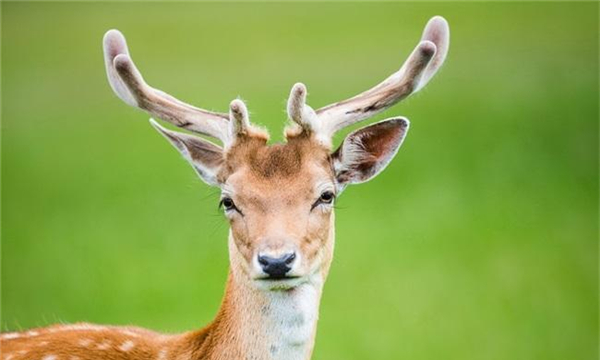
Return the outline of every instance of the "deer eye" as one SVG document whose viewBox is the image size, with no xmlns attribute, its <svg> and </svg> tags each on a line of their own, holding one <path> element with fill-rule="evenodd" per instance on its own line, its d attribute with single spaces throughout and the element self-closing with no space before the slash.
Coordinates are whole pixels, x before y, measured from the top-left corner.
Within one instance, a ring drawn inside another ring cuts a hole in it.
<svg viewBox="0 0 600 360">
<path fill-rule="evenodd" d="M 226 211 L 237 210 L 235 204 L 232 199 L 228 197 L 223 197 L 225 198 L 222 198 L 219 204 L 219 207 L 223 207 L 225 210 Z"/>
<path fill-rule="evenodd" d="M 319 199 L 320 202 L 325 204 L 329 204 L 333 202 L 335 196 L 334 195 L 331 191 L 326 191 L 322 193 Z"/>
<path fill-rule="evenodd" d="M 329 191 L 324 191 L 320 196 L 314 204 L 312 205 L 311 210 L 318 206 L 318 205 L 327 204 L 331 204 L 335 198 L 335 194 L 333 192 Z"/>
</svg>

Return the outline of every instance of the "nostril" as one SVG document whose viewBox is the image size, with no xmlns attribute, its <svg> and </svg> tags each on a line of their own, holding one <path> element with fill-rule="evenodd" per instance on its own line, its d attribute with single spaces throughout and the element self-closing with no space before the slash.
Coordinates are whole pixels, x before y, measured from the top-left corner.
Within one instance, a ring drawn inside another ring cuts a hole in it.
<svg viewBox="0 0 600 360">
<path fill-rule="evenodd" d="M 260 256 L 259 254 L 258 259 L 258 261 L 260 265 L 267 266 L 269 263 L 269 259 L 268 257 Z"/>
<path fill-rule="evenodd" d="M 295 260 L 296 256 L 296 254 L 295 253 L 291 253 L 285 257 L 285 264 L 289 265 L 290 264 Z"/>
</svg>

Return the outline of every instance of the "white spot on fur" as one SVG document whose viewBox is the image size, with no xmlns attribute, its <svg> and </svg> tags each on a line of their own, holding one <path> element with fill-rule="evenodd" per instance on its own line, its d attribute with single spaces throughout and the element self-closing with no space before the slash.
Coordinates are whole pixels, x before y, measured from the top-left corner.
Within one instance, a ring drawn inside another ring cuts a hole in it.
<svg viewBox="0 0 600 360">
<path fill-rule="evenodd" d="M 158 354 L 158 360 L 166 360 L 167 358 L 167 349 L 164 349 L 164 348 L 160 350 Z"/>
<path fill-rule="evenodd" d="M 126 352 L 132 349 L 135 345 L 133 341 L 129 340 L 127 340 L 122 344 L 120 345 L 119 350 Z"/>
<path fill-rule="evenodd" d="M 97 349 L 100 350 L 105 350 L 109 349 L 111 344 L 110 341 L 106 340 L 101 343 L 97 345 Z"/>
<path fill-rule="evenodd" d="M 15 339 L 20 337 L 22 336 L 18 333 L 15 332 L 11 333 L 7 333 L 2 335 L 2 339 L 8 340 L 11 339 Z"/>
<path fill-rule="evenodd" d="M 55 355 L 47 355 L 43 357 L 42 360 L 56 360 L 57 358 L 57 356 Z"/>
<path fill-rule="evenodd" d="M 38 336 L 39 334 L 39 332 L 31 330 L 32 331 L 28 331 L 26 334 L 29 336 Z"/>
<path fill-rule="evenodd" d="M 107 328 L 103 326 L 96 325 L 90 324 L 75 324 L 71 325 L 66 325 L 50 328 L 49 327 L 48 332 L 54 333 L 58 332 L 69 331 L 102 331 L 107 330 Z"/>
<path fill-rule="evenodd" d="M 83 338 L 85 339 L 79 339 L 78 344 L 83 347 L 88 347 L 92 342 L 92 340 L 91 339 L 87 339 Z"/>
<path fill-rule="evenodd" d="M 137 333 L 133 331 L 125 329 L 119 331 L 124 335 L 128 335 L 133 337 L 137 337 L 141 336 Z"/>
<path fill-rule="evenodd" d="M 17 351 L 17 352 L 19 355 L 23 355 L 27 353 L 29 351 L 26 349 L 21 350 Z"/>
<path fill-rule="evenodd" d="M 88 324 L 75 324 L 73 325 L 67 325 L 63 326 L 58 330 L 63 331 L 80 331 L 84 330 L 93 331 L 102 331 L 107 330 L 107 328 L 103 326 Z"/>
</svg>

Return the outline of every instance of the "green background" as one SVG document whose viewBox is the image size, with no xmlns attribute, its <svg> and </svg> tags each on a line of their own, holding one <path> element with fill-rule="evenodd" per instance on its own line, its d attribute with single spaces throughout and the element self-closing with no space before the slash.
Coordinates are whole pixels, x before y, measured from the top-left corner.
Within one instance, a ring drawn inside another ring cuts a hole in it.
<svg viewBox="0 0 600 360">
<path fill-rule="evenodd" d="M 412 120 L 411 130 L 398 156 L 383 174 L 369 183 L 349 188 L 338 202 L 336 254 L 324 294 L 314 359 L 596 359 L 598 355 L 598 3 L 146 3 L 22 3 L 2 3 L 2 329 L 9 330 L 45 325 L 59 321 L 134 324 L 163 331 L 180 331 L 201 327 L 213 317 L 220 302 L 227 271 L 226 221 L 217 209 L 218 193 L 196 179 L 192 169 L 148 124 L 146 115 L 123 104 L 111 91 L 105 78 L 100 42 L 105 31 L 117 27 L 127 36 L 134 59 L 149 83 L 197 106 L 223 111 L 237 95 L 246 100 L 256 123 L 266 125 L 278 142 L 285 122 L 285 101 L 293 82 L 302 81 L 309 87 L 309 103 L 315 108 L 356 94 L 395 72 L 418 41 L 424 24 L 432 15 L 444 15 L 451 25 L 451 49 L 445 66 L 423 91 L 373 120 L 402 114 Z"/>
</svg>

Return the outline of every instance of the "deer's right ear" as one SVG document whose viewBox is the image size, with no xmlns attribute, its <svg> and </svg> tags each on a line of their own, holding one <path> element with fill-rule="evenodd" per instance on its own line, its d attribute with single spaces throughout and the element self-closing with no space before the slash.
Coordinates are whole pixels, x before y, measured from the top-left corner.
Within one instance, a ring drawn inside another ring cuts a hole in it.
<svg viewBox="0 0 600 360">
<path fill-rule="evenodd" d="M 214 186 L 219 186 L 217 175 L 224 161 L 224 153 L 222 148 L 202 138 L 186 134 L 172 131 L 165 128 L 152 119 L 149 120 L 152 126 L 160 132 L 183 156 L 192 166 L 196 171 L 202 180 L 208 184 Z"/>
<path fill-rule="evenodd" d="M 336 180 L 341 189 L 350 184 L 366 182 L 374 177 L 378 174 L 386 167 L 396 154 L 404 139 L 409 127 L 409 123 L 407 119 L 399 117 L 386 120 L 364 127 L 349 134 L 344 140 L 341 146 L 332 154 L 333 164 Z"/>
</svg>

